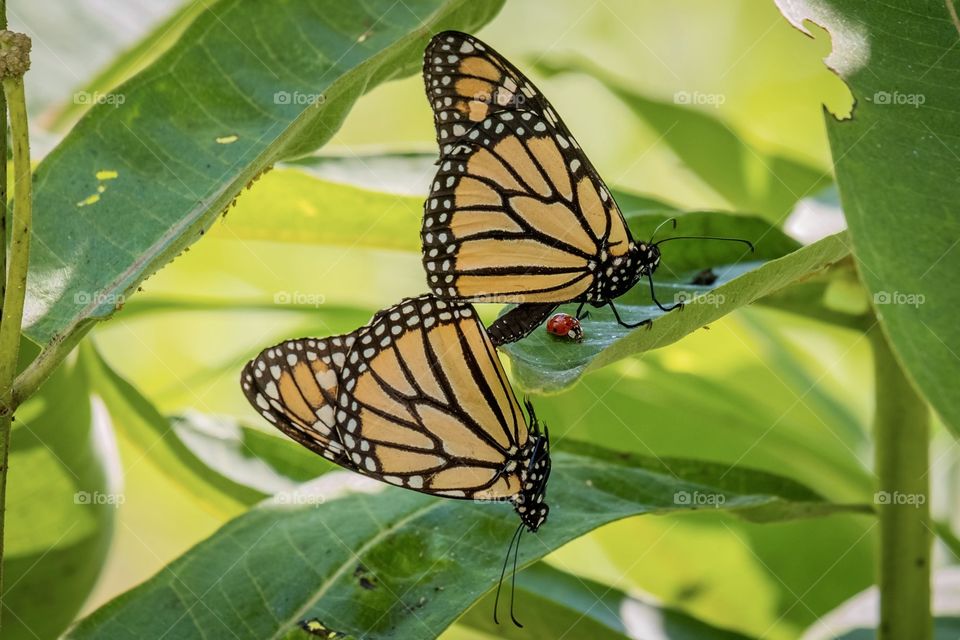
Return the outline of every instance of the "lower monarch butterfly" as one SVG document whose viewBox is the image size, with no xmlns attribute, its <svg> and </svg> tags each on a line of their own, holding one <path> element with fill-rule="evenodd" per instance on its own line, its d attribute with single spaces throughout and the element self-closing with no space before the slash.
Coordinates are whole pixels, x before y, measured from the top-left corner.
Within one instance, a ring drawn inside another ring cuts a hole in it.
<svg viewBox="0 0 960 640">
<path fill-rule="evenodd" d="M 551 466 L 548 431 L 541 428 L 531 403 L 526 401 L 526 420 L 510 386 L 495 349 L 470 303 L 447 302 L 427 294 L 379 311 L 368 324 L 348 334 L 321 339 L 307 338 L 288 340 L 263 351 L 242 370 L 241 386 L 247 399 L 264 418 L 295 441 L 346 468 L 390 484 L 433 495 L 452 498 L 511 502 L 521 521 L 509 544 L 507 559 L 516 541 L 515 566 L 523 527 L 534 533 L 546 520 L 550 508 L 544 501 Z"/>
<path fill-rule="evenodd" d="M 440 155 L 439 169 L 424 207 L 422 251 L 429 286 L 440 298 L 521 303 L 490 326 L 491 339 L 498 345 L 521 339 L 544 321 L 561 303 L 580 302 L 579 317 L 584 305 L 609 306 L 619 324 L 631 328 L 652 322 L 648 319 L 633 324 L 622 320 L 613 301 L 646 277 L 656 306 L 667 312 L 680 305 L 664 306 L 654 296 L 652 275 L 660 263 L 660 244 L 690 236 L 671 237 L 656 243 L 635 241 L 617 204 L 592 164 L 542 93 L 516 67 L 483 42 L 462 32 L 448 31 L 434 36 L 424 52 L 423 73 L 427 96 L 433 110 Z M 743 242 L 753 248 L 749 241 L 729 238 L 711 238 Z"/>
</svg>

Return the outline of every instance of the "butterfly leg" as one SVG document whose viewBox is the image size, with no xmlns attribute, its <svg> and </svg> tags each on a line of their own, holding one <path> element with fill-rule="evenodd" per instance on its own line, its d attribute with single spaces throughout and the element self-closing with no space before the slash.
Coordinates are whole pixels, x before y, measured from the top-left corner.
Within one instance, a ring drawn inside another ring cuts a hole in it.
<svg viewBox="0 0 960 640">
<path fill-rule="evenodd" d="M 652 278 L 652 274 L 648 273 L 647 276 L 649 284 L 651 297 L 653 301 L 659 309 L 665 312 L 668 312 L 678 308 L 682 310 L 684 306 L 684 302 L 678 302 L 670 306 L 665 306 L 658 301 L 655 294 L 654 285 Z"/>
<path fill-rule="evenodd" d="M 590 314 L 589 310 L 584 312 L 583 309 L 587 302 L 581 302 L 578 306 L 576 311 L 575 316 L 578 320 L 583 320 L 589 318 Z"/>
<path fill-rule="evenodd" d="M 608 303 L 618 324 L 626 328 L 636 328 L 642 326 L 647 326 L 649 329 L 652 325 L 652 319 L 647 319 L 635 323 L 628 323 L 622 320 L 619 315 L 615 305 L 611 299 Z"/>
</svg>

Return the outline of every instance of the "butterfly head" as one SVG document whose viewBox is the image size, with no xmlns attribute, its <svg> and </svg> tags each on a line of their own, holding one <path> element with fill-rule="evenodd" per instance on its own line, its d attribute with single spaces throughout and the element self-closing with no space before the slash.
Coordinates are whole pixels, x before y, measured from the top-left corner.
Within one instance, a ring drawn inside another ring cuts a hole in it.
<svg viewBox="0 0 960 640">
<path fill-rule="evenodd" d="M 632 258 L 636 280 L 654 272 L 659 265 L 661 258 L 661 253 L 657 244 L 640 242 L 632 245 Z"/>
<path fill-rule="evenodd" d="M 535 532 L 547 519 L 549 508 L 545 501 L 547 482 L 549 478 L 551 467 L 549 448 L 549 435 L 545 425 L 542 433 L 531 403 L 527 399 L 525 403 L 530 419 L 530 436 L 523 450 L 523 460 L 521 466 L 521 490 L 514 499 L 514 507 L 522 522 L 530 532 Z"/>
<path fill-rule="evenodd" d="M 630 242 L 627 251 L 617 256 L 611 256 L 603 266 L 604 276 L 600 281 L 599 299 L 603 302 L 617 298 L 633 288 L 641 279 L 653 273 L 659 265 L 661 254 L 657 245 L 650 243 L 640 243 Z"/>
</svg>

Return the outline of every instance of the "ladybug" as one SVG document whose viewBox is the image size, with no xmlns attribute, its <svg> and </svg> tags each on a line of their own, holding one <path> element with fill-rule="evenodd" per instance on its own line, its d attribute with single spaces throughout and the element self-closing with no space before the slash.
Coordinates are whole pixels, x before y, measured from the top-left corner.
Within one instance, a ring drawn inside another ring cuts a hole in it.
<svg viewBox="0 0 960 640">
<path fill-rule="evenodd" d="M 546 327 L 547 332 L 555 336 L 562 338 L 567 338 L 580 343 L 583 339 L 584 335 L 579 319 L 567 313 L 557 313 L 550 318 L 547 322 Z"/>
</svg>

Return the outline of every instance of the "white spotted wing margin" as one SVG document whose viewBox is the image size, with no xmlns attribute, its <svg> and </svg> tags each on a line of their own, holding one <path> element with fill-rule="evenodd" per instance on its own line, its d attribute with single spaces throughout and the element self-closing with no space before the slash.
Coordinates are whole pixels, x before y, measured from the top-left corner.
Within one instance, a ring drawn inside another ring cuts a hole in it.
<svg viewBox="0 0 960 640">
<path fill-rule="evenodd" d="M 352 468 L 343 446 L 339 429 L 335 422 L 335 410 L 338 394 L 340 370 L 355 339 L 354 333 L 325 339 L 307 338 L 288 340 L 264 350 L 246 365 L 241 375 L 241 387 L 250 404 L 269 422 L 283 433 L 303 446 L 344 467 Z"/>
</svg>

